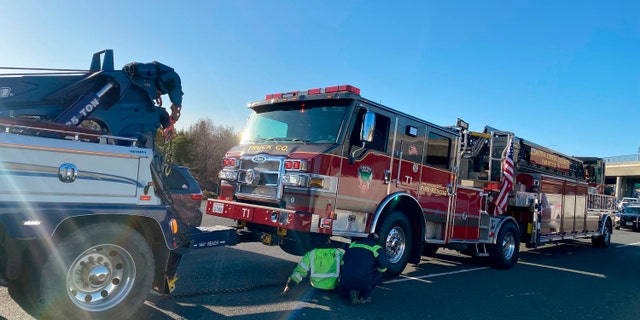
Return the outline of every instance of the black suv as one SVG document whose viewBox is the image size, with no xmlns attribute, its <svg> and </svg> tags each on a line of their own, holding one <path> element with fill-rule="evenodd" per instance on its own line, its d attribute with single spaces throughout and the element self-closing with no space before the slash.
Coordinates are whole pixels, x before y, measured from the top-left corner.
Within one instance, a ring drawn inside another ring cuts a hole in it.
<svg viewBox="0 0 640 320">
<path fill-rule="evenodd" d="M 633 205 L 629 205 L 625 207 L 618 213 L 620 217 L 619 227 L 624 228 L 630 228 L 634 231 L 640 231 L 640 205 L 634 204 Z"/>
<path fill-rule="evenodd" d="M 201 207 L 203 196 L 201 189 L 197 181 L 191 175 L 187 167 L 175 165 L 171 165 L 169 173 L 165 178 L 165 184 L 171 195 L 174 203 L 174 207 L 183 222 L 192 226 L 197 227 L 201 224 L 203 213 Z"/>
</svg>

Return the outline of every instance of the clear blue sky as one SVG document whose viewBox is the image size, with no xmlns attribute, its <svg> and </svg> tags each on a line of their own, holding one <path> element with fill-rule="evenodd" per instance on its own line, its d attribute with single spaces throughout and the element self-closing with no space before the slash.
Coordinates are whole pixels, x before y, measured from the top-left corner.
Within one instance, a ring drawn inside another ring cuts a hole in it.
<svg viewBox="0 0 640 320">
<path fill-rule="evenodd" d="M 179 128 L 187 128 L 199 119 L 210 118 L 215 125 L 231 126 L 240 132 L 248 114 L 247 103 L 264 98 L 265 93 L 289 91 L 351 83 L 360 88 L 364 97 L 440 125 L 453 125 L 459 117 L 470 123 L 472 130 L 480 131 L 487 125 L 514 132 L 521 137 L 570 155 L 603 157 L 636 154 L 640 146 L 640 1 L 543 0 L 465 1 L 367 1 L 363 0 L 293 1 L 267 0 L 154 1 L 2 0 L 0 8 L 0 25 L 3 31 L 0 43 L 0 66 L 87 68 L 92 54 L 103 49 L 114 49 L 116 68 L 133 61 L 144 62 L 159 61 L 174 68 L 181 76 L 185 95 Z"/>
</svg>

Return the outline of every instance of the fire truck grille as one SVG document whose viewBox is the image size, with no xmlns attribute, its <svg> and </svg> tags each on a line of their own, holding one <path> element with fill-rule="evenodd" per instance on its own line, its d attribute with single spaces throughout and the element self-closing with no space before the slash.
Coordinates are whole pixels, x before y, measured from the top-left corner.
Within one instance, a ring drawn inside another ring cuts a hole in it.
<svg viewBox="0 0 640 320">
<path fill-rule="evenodd" d="M 278 158 L 252 157 L 243 157 L 239 169 L 239 183 L 236 195 L 240 198 L 254 200 L 258 200 L 275 202 L 280 200 L 281 196 L 281 186 L 279 185 L 282 167 L 282 161 Z"/>
</svg>

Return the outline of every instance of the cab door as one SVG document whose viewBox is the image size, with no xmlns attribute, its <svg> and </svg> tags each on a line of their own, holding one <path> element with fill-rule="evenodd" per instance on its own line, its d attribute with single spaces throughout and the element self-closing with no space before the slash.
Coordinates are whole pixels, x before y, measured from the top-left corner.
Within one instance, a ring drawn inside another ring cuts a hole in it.
<svg viewBox="0 0 640 320">
<path fill-rule="evenodd" d="M 397 124 L 394 126 L 396 138 L 393 151 L 394 155 L 393 160 L 392 170 L 389 174 L 390 186 L 390 193 L 399 192 L 404 192 L 417 199 L 419 194 L 419 189 L 422 172 L 421 168 L 422 164 L 424 145 L 424 137 L 426 130 L 426 125 L 404 118 L 397 118 Z"/>
<path fill-rule="evenodd" d="M 392 137 L 391 133 L 392 114 L 373 106 L 360 102 L 354 113 L 342 151 L 340 176 L 337 188 L 337 195 L 333 228 L 333 234 L 349 236 L 360 236 L 367 232 L 372 220 L 373 214 L 381 200 L 387 196 L 391 158 Z M 360 138 L 363 116 L 368 111 L 375 112 L 375 130 L 371 142 L 365 143 L 364 148 Z"/>
</svg>

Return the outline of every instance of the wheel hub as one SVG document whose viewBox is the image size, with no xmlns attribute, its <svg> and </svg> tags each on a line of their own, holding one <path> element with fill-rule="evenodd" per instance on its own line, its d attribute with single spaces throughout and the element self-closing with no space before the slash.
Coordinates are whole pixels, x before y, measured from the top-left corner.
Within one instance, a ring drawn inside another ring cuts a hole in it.
<svg viewBox="0 0 640 320">
<path fill-rule="evenodd" d="M 406 242 L 404 231 L 398 227 L 394 227 L 389 233 L 385 241 L 385 249 L 388 259 L 390 263 L 395 263 L 399 261 L 402 257 L 404 253 Z"/>
<path fill-rule="evenodd" d="M 67 279 L 67 290 L 70 298 L 80 308 L 91 311 L 101 311 L 115 306 L 123 300 L 132 288 L 136 273 L 134 260 L 128 252 L 119 246 L 111 245 L 94 246 L 79 255 L 69 268 Z"/>
<path fill-rule="evenodd" d="M 105 281 L 110 277 L 110 273 L 111 273 L 109 269 L 103 265 L 95 265 L 88 273 L 88 281 L 92 286 L 97 287 L 104 285 Z"/>
<path fill-rule="evenodd" d="M 505 259 L 511 259 L 515 252 L 515 247 L 516 243 L 514 235 L 511 233 L 507 233 L 503 239 L 502 244 L 502 254 Z"/>
</svg>

